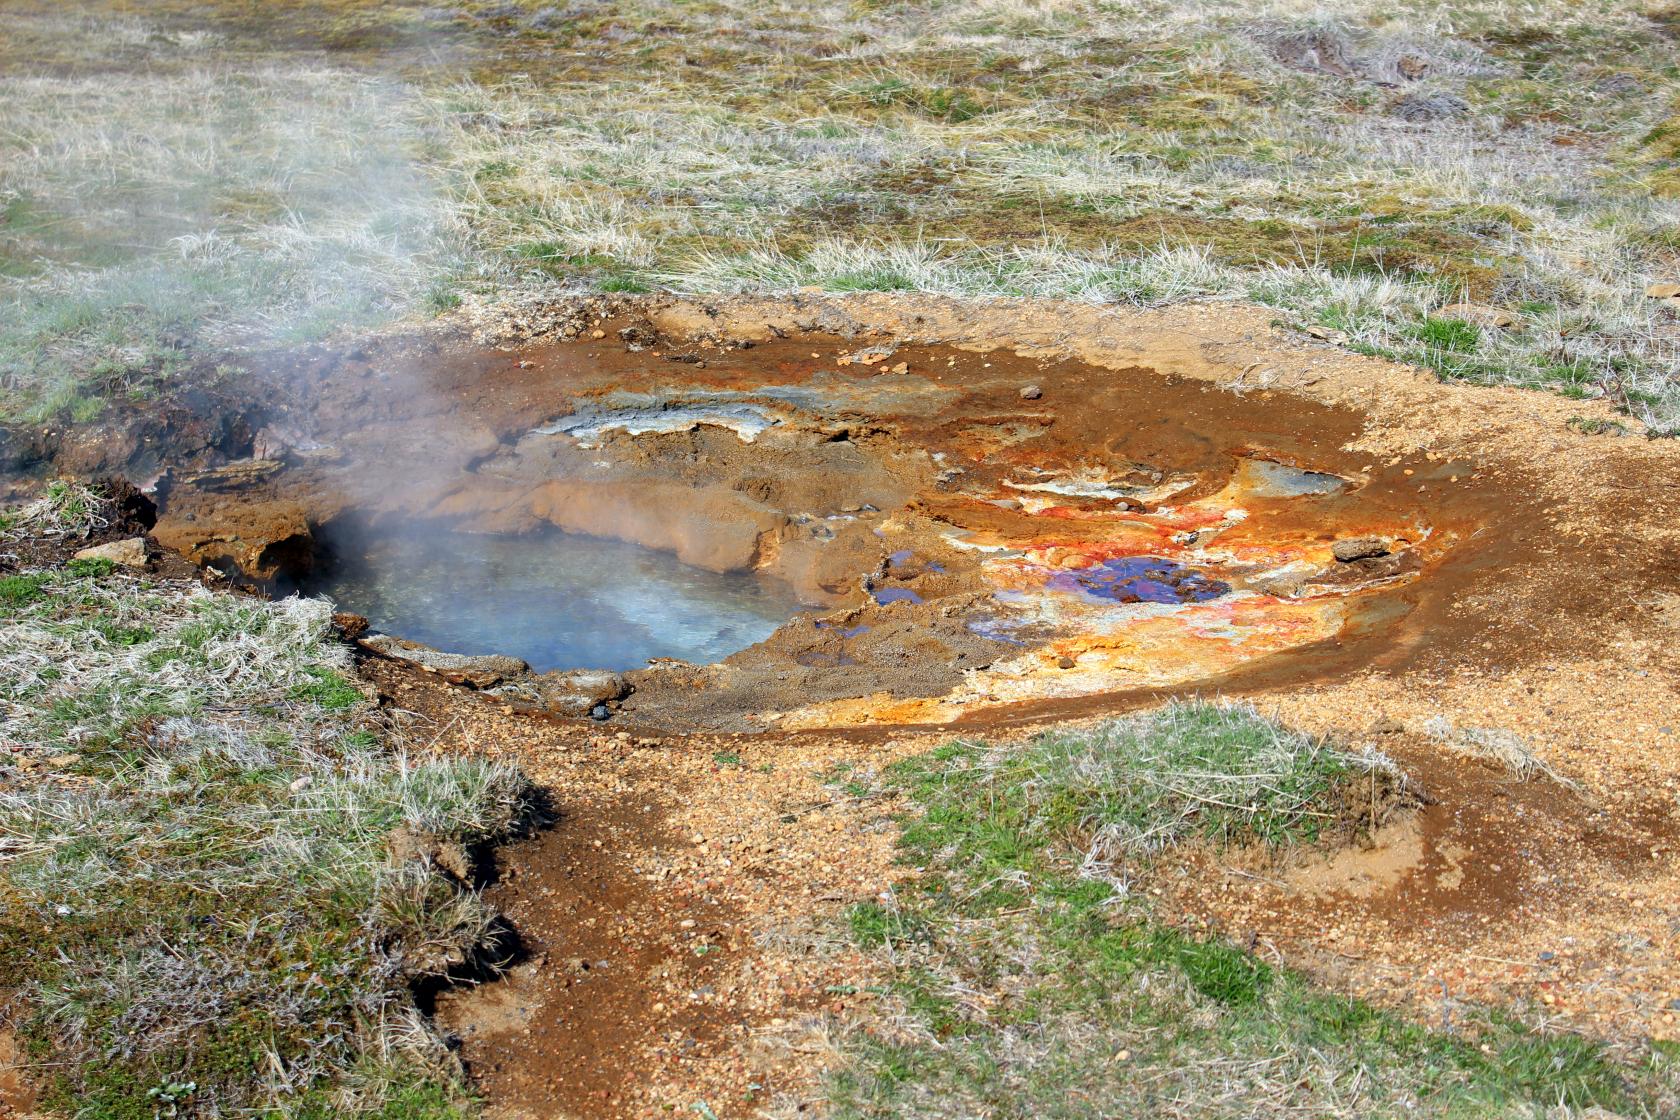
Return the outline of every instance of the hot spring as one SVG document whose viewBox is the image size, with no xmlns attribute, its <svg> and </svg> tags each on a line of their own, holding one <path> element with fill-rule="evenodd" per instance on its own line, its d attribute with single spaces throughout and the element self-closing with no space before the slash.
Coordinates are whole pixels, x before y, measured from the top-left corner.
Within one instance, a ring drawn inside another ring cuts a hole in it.
<svg viewBox="0 0 1680 1120">
<path fill-rule="evenodd" d="M 747 574 L 718 574 L 683 564 L 668 554 L 610 540 L 554 531 L 523 535 L 486 535 L 412 528 L 402 531 L 337 536 L 318 571 L 303 585 L 303 591 L 328 597 L 342 609 L 366 616 L 374 629 L 452 653 L 499 653 L 521 658 L 538 671 L 578 668 L 626 670 L 644 667 L 651 658 L 671 658 L 703 664 L 716 661 L 763 640 L 800 608 L 783 583 Z"/>
</svg>

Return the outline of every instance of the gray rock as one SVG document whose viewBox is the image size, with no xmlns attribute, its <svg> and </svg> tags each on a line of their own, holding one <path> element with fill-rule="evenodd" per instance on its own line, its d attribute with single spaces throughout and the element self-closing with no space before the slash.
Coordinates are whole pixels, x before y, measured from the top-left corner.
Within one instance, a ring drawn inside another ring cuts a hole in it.
<svg viewBox="0 0 1680 1120">
<path fill-rule="evenodd" d="M 360 639 L 360 645 L 369 650 L 391 658 L 408 662 L 428 671 L 435 672 L 452 681 L 471 685 L 476 688 L 487 688 L 507 679 L 521 676 L 529 672 L 529 665 L 520 659 L 503 655 L 465 655 L 444 652 L 390 635 L 374 634 Z"/>
<path fill-rule="evenodd" d="M 620 674 L 601 670 L 572 670 L 544 673 L 535 678 L 534 682 L 543 705 L 558 714 L 577 717 L 589 716 L 600 719 L 594 711 L 624 697 L 631 691 L 629 684 Z"/>
<path fill-rule="evenodd" d="M 104 560 L 120 566 L 143 570 L 148 567 L 149 561 L 145 539 L 141 537 L 134 537 L 81 549 L 73 555 L 76 560 Z"/>
<path fill-rule="evenodd" d="M 1468 114 L 1470 106 L 1464 99 L 1452 94 L 1441 94 L 1423 95 L 1407 95 L 1398 101 L 1390 111 L 1397 118 L 1412 123 L 1418 123 L 1456 118 Z"/>
</svg>

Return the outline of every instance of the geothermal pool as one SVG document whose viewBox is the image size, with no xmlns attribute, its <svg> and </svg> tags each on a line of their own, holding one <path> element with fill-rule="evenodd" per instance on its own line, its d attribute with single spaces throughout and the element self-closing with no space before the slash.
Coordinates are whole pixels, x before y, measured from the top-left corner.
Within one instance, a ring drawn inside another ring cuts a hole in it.
<svg viewBox="0 0 1680 1120">
<path fill-rule="evenodd" d="M 622 670 L 641 668 L 652 658 L 673 658 L 705 665 L 763 640 L 800 608 L 784 584 L 750 575 L 713 573 L 684 564 L 668 554 L 610 540 L 554 531 L 514 536 L 410 530 L 335 541 L 330 559 L 303 590 L 331 598 L 340 608 L 366 616 L 374 629 L 457 654 L 500 653 L 524 659 L 537 671 L 578 668 Z"/>
</svg>

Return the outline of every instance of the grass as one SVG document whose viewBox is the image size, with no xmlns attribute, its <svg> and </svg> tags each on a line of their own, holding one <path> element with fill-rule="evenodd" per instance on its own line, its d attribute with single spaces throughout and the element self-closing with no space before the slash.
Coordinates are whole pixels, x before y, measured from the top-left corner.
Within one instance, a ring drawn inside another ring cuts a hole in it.
<svg viewBox="0 0 1680 1120">
<path fill-rule="evenodd" d="M 109 499 L 94 487 L 69 480 L 53 480 L 46 485 L 40 497 L 20 506 L 0 510 L 0 541 L 20 539 L 31 536 L 52 539 L 83 537 L 108 524 Z"/>
<path fill-rule="evenodd" d="M 290 339 L 521 296 L 587 291 L 930 291 L 977 297 L 1025 295 L 1150 305 L 1189 299 L 1255 299 L 1295 326 L 1340 330 L 1352 348 L 1423 365 L 1450 379 L 1605 397 L 1659 433 L 1680 427 L 1673 357 L 1680 321 L 1641 290 L 1680 261 L 1673 30 L 1644 0 L 1460 6 L 1351 0 L 1317 16 L 1286 0 L 1250 5 L 1039 0 L 854 3 L 826 0 L 551 6 L 534 1 L 372 6 L 359 0 L 284 0 L 254 19 L 244 7 L 159 0 L 143 20 L 103 9 L 19 12 L 0 63 L 9 80 L 0 152 L 0 368 L 12 415 L 94 417 L 106 401 L 158 392 L 196 376 L 201 354 L 240 341 Z M 1429 313 L 1467 298 L 1516 313 L 1510 330 L 1446 326 Z M 1401 106 L 1452 106 L 1421 118 Z"/>
<path fill-rule="evenodd" d="M 1337 1116 L 1541 1117 L 1601 1107 L 1628 1116 L 1672 1115 L 1680 1088 L 1672 1055 L 1617 1053 L 1574 1035 L 1537 1030 L 1505 1014 L 1472 1013 L 1449 1035 L 1322 989 L 1244 946 L 1168 927 L 1126 888 L 1175 842 L 1284 846 L 1324 839 L 1326 820 L 1347 820 L 1346 789 L 1393 770 L 1380 759 L 1343 753 L 1263 719 L 1250 709 L 1188 703 L 1003 750 L 960 743 L 890 769 L 883 780 L 906 797 L 902 857 L 921 871 L 910 888 L 850 912 L 851 936 L 875 954 L 890 985 L 881 1016 L 844 1038 L 845 1062 L 829 1083 L 831 1103 L 839 1117 Z"/>
<path fill-rule="evenodd" d="M 446 873 L 426 850 L 496 841 L 517 825 L 527 783 L 512 769 L 472 758 L 408 759 L 401 729 L 380 717 L 353 681 L 345 647 L 331 638 L 327 605 L 312 601 L 260 602 L 81 565 L 15 573 L 0 583 L 0 964 L 13 1025 L 40 1080 L 46 1107 L 97 1120 L 186 1116 L 456 1118 L 475 1114 L 454 1059 L 415 1006 L 414 985 L 494 949 L 493 914 L 472 887 Z M 399 829 L 425 840 L 399 849 L 390 839 Z"/>
</svg>

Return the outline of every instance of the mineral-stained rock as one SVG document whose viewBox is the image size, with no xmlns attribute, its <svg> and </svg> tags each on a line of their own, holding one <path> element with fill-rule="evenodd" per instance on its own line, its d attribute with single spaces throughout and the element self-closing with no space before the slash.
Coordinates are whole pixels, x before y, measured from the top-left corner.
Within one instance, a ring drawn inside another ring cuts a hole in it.
<svg viewBox="0 0 1680 1120">
<path fill-rule="evenodd" d="M 284 464 L 276 459 L 248 459 L 232 462 L 221 466 L 187 474 L 180 481 L 184 484 L 204 490 L 236 490 L 264 481 L 280 471 Z"/>
<path fill-rule="evenodd" d="M 579 717 L 591 714 L 599 706 L 621 699 L 632 691 L 629 684 L 619 673 L 597 670 L 572 670 L 546 673 L 535 678 L 535 684 L 543 705 L 559 714 Z"/>
<path fill-rule="evenodd" d="M 137 569 L 146 569 L 149 561 L 145 540 L 139 536 L 84 548 L 75 553 L 75 560 L 105 560 L 117 565 Z"/>
<path fill-rule="evenodd" d="M 390 635 L 374 634 L 359 639 L 359 644 L 364 648 L 387 657 L 408 662 L 428 671 L 435 672 L 447 680 L 480 689 L 489 688 L 507 679 L 522 676 L 529 671 L 528 665 L 520 659 L 503 655 L 469 655 L 448 653 Z"/>
<path fill-rule="evenodd" d="M 307 570 L 313 560 L 314 544 L 310 522 L 303 506 L 294 501 L 247 501 L 207 507 L 172 508 L 160 519 L 152 534 L 159 543 L 200 565 L 235 569 L 249 579 L 266 582 Z"/>
<path fill-rule="evenodd" d="M 1338 562 L 1347 563 L 1365 559 L 1382 557 L 1388 555 L 1390 550 L 1387 542 L 1379 538 L 1357 538 L 1338 541 L 1332 545 L 1332 554 Z"/>
</svg>

